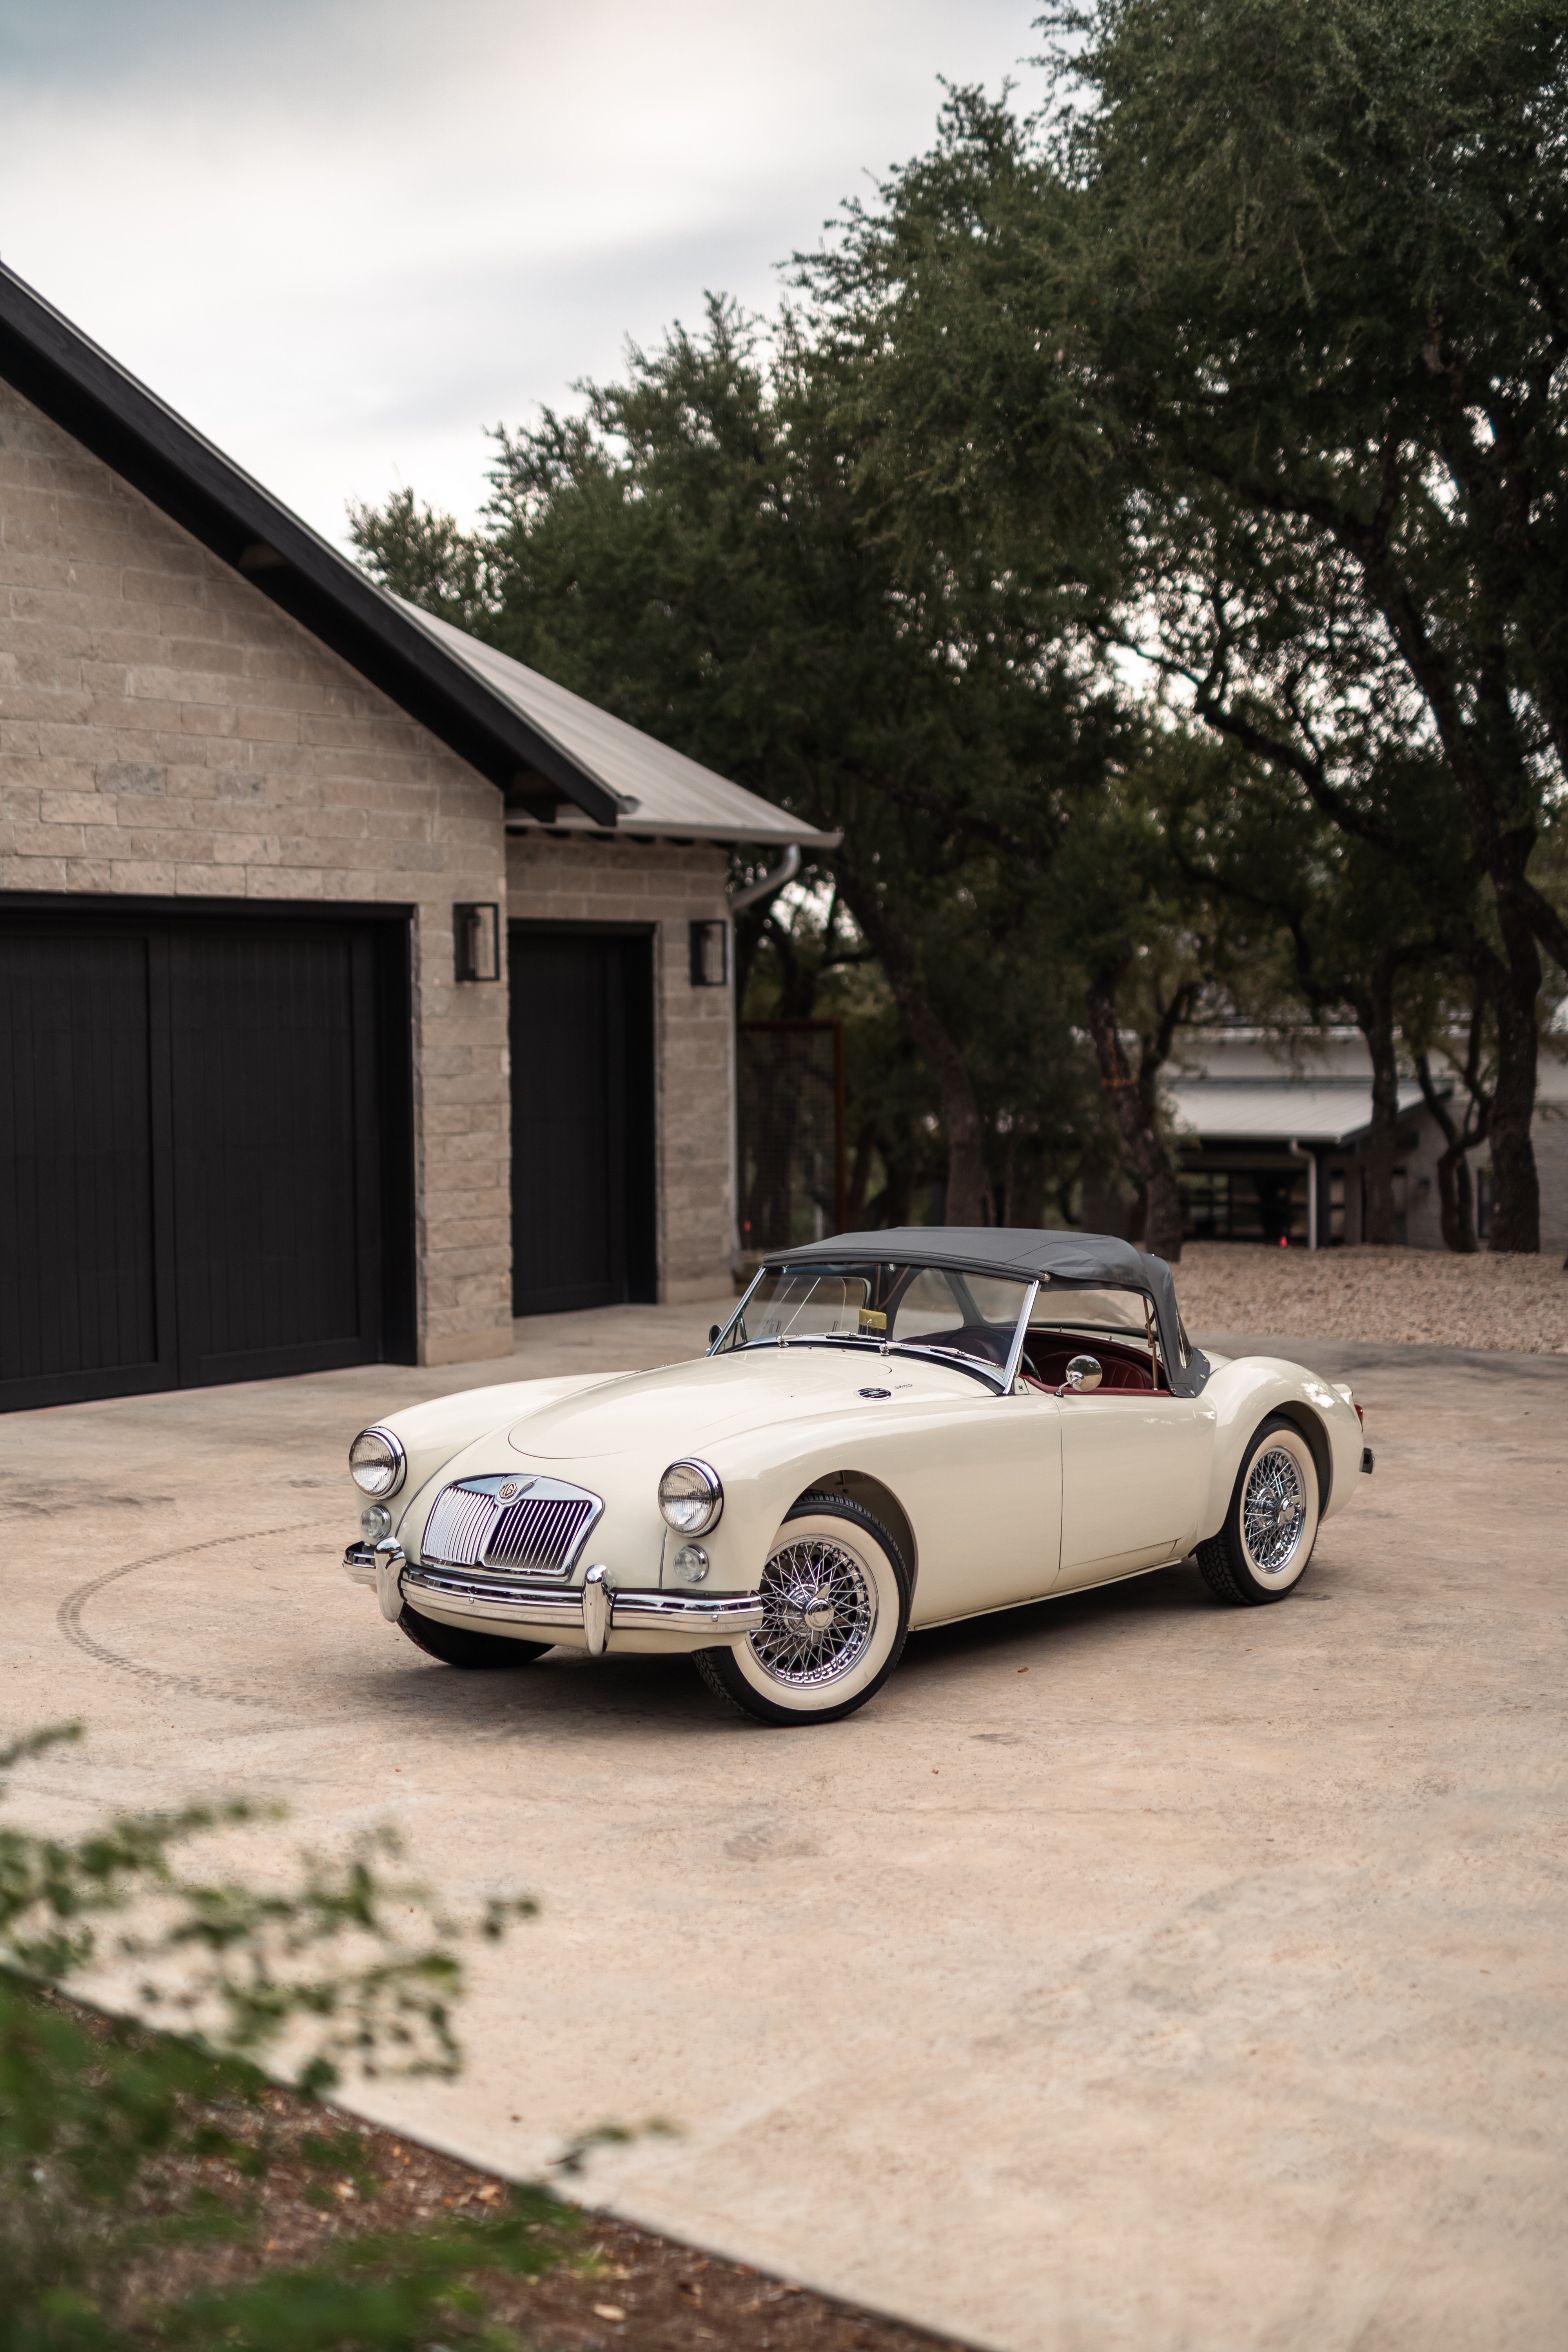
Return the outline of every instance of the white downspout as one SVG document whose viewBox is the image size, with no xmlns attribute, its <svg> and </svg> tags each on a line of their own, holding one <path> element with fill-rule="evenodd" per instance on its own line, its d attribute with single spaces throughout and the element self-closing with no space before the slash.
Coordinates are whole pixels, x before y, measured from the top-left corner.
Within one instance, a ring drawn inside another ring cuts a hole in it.
<svg viewBox="0 0 1568 2352">
<path fill-rule="evenodd" d="M 799 871 L 803 861 L 800 845 L 791 845 L 786 847 L 781 863 L 756 881 L 729 896 L 728 906 L 731 916 L 759 902 L 788 883 Z"/>
</svg>

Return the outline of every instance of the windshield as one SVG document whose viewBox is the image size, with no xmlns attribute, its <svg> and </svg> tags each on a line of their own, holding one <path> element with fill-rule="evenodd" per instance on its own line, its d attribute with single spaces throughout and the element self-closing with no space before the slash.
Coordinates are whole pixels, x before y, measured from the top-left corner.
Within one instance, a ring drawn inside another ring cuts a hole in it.
<svg viewBox="0 0 1568 2352">
<path fill-rule="evenodd" d="M 1005 1369 L 1030 1285 L 1023 1280 L 894 1263 L 766 1268 L 714 1350 L 795 1344 L 915 1349 L 952 1357 L 999 1375 Z"/>
</svg>

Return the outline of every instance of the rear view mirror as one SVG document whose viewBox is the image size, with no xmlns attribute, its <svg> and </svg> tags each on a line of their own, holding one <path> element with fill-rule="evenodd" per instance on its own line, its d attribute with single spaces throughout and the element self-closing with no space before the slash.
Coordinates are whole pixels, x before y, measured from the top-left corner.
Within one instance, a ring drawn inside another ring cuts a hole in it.
<svg viewBox="0 0 1568 2352">
<path fill-rule="evenodd" d="M 708 1344 L 711 1347 L 720 1339 L 721 1328 L 717 1322 L 710 1326 L 708 1337 Z"/>
<path fill-rule="evenodd" d="M 1059 1393 L 1089 1394 L 1097 1391 L 1102 1381 L 1102 1367 L 1098 1360 L 1086 1354 L 1073 1357 L 1067 1366 L 1065 1381 Z"/>
</svg>

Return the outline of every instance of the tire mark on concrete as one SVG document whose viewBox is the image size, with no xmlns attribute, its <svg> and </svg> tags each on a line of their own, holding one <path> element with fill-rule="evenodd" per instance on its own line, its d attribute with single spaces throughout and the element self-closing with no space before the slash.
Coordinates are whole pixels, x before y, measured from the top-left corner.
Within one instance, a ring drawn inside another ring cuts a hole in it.
<svg viewBox="0 0 1568 2352">
<path fill-rule="evenodd" d="M 276 1698 L 236 1688 L 214 1677 L 171 1673 L 110 1649 L 88 1632 L 81 1620 L 88 1603 L 110 1585 L 146 1568 L 217 1549 L 321 1527 L 323 1523 L 315 1519 L 267 1528 L 238 1531 L 152 1555 L 121 1565 L 78 1587 L 61 1601 L 55 1615 L 58 1627 L 66 1639 L 94 1659 L 160 1686 L 241 1706 L 276 1710 Z"/>
</svg>

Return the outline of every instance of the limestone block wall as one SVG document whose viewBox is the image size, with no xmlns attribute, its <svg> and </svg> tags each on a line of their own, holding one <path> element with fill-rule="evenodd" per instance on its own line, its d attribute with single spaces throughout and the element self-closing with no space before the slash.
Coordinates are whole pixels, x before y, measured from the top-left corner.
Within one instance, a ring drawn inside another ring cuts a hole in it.
<svg viewBox="0 0 1568 2352">
<path fill-rule="evenodd" d="M 508 844 L 508 913 L 515 919 L 653 924 L 656 1035 L 658 1257 L 660 1300 L 676 1303 L 709 1297 L 730 1288 L 733 1212 L 731 1193 L 731 990 L 690 984 L 688 923 L 726 916 L 727 853 L 715 845 L 540 830 L 531 825 Z"/>
<path fill-rule="evenodd" d="M 0 383 L 0 891 L 405 905 L 412 908 L 419 1349 L 427 1363 L 482 1359 L 510 1351 L 509 1117 L 505 985 L 453 985 L 451 906 L 456 899 L 504 900 L 506 852 L 497 791 L 260 593 L 9 388 Z"/>
</svg>

